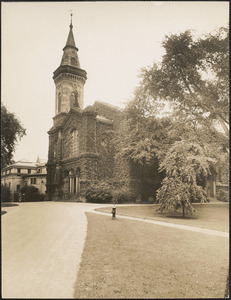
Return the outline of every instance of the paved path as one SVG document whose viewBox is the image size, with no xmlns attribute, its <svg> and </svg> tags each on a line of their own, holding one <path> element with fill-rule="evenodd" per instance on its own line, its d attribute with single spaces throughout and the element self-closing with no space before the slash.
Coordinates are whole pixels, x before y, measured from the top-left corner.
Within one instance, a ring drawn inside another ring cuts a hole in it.
<svg viewBox="0 0 231 300">
<path fill-rule="evenodd" d="M 110 214 L 94 211 L 95 208 L 108 206 L 112 207 L 112 205 L 102 205 L 78 203 L 52 202 L 40 202 L 36 203 L 20 203 L 19 205 L 11 207 L 2 207 L 2 210 L 7 212 L 2 216 L 2 298 L 22 298 L 26 299 L 39 298 L 73 298 L 73 286 L 75 282 L 86 235 L 87 223 L 85 212 L 92 212 L 109 216 Z M 228 237 L 228 233 L 218 231 L 152 220 L 117 215 L 117 218 L 123 218 L 152 223 L 157 225 L 166 226 L 220 236 Z"/>
<path fill-rule="evenodd" d="M 229 238 L 229 234 L 230 233 L 221 231 L 209 229 L 197 227 L 184 225 L 171 223 L 162 221 L 147 219 L 138 218 L 134 217 L 119 215 L 117 214 L 116 218 L 121 218 L 130 220 L 134 220 L 144 222 L 151 223 L 157 225 L 170 227 L 179 229 L 184 230 L 192 231 L 210 235 L 219 236 Z M 110 214 L 106 213 L 97 211 L 91 211 L 97 214 L 106 215 L 108 216 Z"/>
<path fill-rule="evenodd" d="M 2 215 L 2 298 L 73 298 L 73 285 L 75 282 L 86 235 L 87 223 L 85 212 L 95 208 L 95 205 L 79 203 L 47 202 L 39 202 L 35 203 L 21 203 L 17 206 L 9 207 L 2 207 L 2 210 L 8 212 Z"/>
</svg>

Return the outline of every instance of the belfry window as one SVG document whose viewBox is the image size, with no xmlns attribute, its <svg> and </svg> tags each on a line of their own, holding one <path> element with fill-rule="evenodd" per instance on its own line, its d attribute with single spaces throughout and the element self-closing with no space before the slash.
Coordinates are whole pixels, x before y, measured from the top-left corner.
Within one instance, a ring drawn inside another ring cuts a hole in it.
<svg viewBox="0 0 231 300">
<path fill-rule="evenodd" d="M 71 136 L 72 134 L 71 149 L 71 156 L 74 157 L 72 156 L 77 156 L 79 152 L 79 135 L 77 130 L 73 130 Z"/>
</svg>

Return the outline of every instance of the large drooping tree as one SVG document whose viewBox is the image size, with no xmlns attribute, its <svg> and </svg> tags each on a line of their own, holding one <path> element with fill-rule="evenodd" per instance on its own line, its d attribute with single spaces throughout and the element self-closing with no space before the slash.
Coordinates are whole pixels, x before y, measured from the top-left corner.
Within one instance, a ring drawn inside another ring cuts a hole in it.
<svg viewBox="0 0 231 300">
<path fill-rule="evenodd" d="M 199 177 L 206 176 L 210 173 L 210 166 L 216 162 L 213 158 L 207 157 L 203 148 L 198 143 L 182 140 L 174 143 L 172 147 L 168 150 L 166 155 L 160 165 L 160 170 L 164 170 L 166 175 L 160 188 L 157 193 L 157 200 L 160 204 L 159 211 L 172 207 L 176 210 L 182 208 L 183 217 L 185 216 L 185 212 L 190 211 L 191 213 L 194 209 L 191 202 L 206 202 L 206 194 L 202 186 L 197 185 Z"/>
<path fill-rule="evenodd" d="M 2 168 L 12 162 L 13 153 L 14 153 L 17 142 L 26 134 L 26 129 L 24 129 L 19 120 L 15 115 L 15 114 L 8 111 L 6 107 L 2 104 L 1 105 L 1 164 Z"/>
</svg>

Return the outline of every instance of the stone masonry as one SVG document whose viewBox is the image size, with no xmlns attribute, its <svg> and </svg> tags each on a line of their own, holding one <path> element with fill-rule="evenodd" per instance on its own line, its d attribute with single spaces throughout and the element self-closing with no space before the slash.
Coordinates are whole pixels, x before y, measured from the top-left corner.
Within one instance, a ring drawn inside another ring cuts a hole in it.
<svg viewBox="0 0 231 300">
<path fill-rule="evenodd" d="M 93 106 L 89 106 L 84 109 L 84 85 L 87 79 L 87 74 L 85 70 L 81 69 L 78 56 L 78 49 L 75 44 L 72 28 L 74 28 L 70 23 L 70 29 L 67 41 L 63 50 L 63 54 L 60 66 L 54 72 L 53 78 L 56 87 L 55 106 L 55 115 L 53 118 L 53 127 L 48 131 L 49 137 L 49 147 L 47 169 L 47 195 L 49 200 L 70 197 L 79 197 L 84 191 L 89 183 L 106 180 L 113 180 L 118 186 L 126 181 L 129 185 L 136 198 L 149 200 L 159 183 L 158 177 L 154 176 L 157 172 L 157 165 L 154 169 L 150 166 L 138 166 L 130 161 L 119 159 L 115 159 L 115 148 L 112 141 L 115 133 L 120 123 L 122 110 L 104 102 L 96 101 Z"/>
</svg>

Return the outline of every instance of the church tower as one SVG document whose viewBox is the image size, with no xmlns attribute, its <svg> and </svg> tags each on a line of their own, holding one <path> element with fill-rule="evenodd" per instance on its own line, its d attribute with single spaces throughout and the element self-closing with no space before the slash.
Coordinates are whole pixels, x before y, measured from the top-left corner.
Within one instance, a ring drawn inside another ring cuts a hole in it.
<svg viewBox="0 0 231 300">
<path fill-rule="evenodd" d="M 84 85 L 87 78 L 87 74 L 85 70 L 81 69 L 78 56 L 78 48 L 76 47 L 73 32 L 72 17 L 71 19 L 70 28 L 66 44 L 63 50 L 63 54 L 60 66 L 55 70 L 53 78 L 56 86 L 55 107 L 55 116 L 63 112 L 68 113 L 71 108 L 78 108 L 83 109 L 84 101 Z"/>
<path fill-rule="evenodd" d="M 84 85 L 87 78 L 85 70 L 81 69 L 78 56 L 78 49 L 76 46 L 73 34 L 72 19 L 70 23 L 70 28 L 66 44 L 63 50 L 63 54 L 60 65 L 53 73 L 53 77 L 56 89 L 55 100 L 55 115 L 53 118 L 53 127 L 48 131 L 49 137 L 49 146 L 47 168 L 47 189 L 46 193 L 49 200 L 62 199 L 78 199 L 84 194 L 90 183 L 102 180 L 107 178 L 111 178 L 113 174 L 114 154 L 112 138 L 113 138 L 113 119 L 118 119 L 119 112 L 112 109 L 107 105 L 89 106 L 83 109 L 84 103 Z"/>
</svg>

